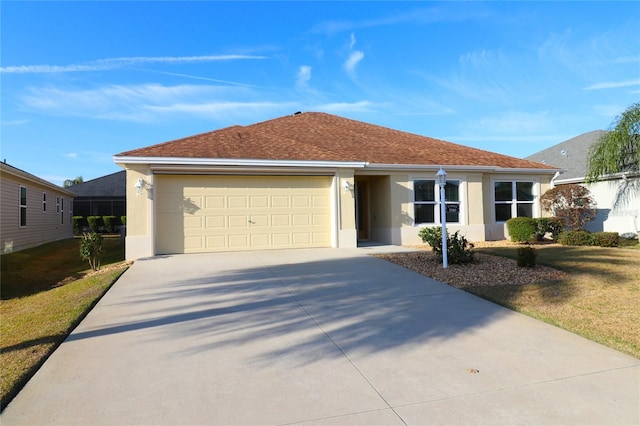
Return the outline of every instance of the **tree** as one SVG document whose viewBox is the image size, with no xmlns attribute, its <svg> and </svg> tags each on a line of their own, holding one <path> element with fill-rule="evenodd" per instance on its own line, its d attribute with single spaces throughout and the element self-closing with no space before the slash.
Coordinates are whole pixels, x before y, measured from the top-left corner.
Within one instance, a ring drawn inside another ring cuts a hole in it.
<svg viewBox="0 0 640 426">
<path fill-rule="evenodd" d="M 640 172 L 640 103 L 636 103 L 627 108 L 612 124 L 609 131 L 602 136 L 597 143 L 592 146 L 589 153 L 587 179 L 591 182 L 596 181 L 607 175 L 629 172 Z"/>
<path fill-rule="evenodd" d="M 541 205 L 544 210 L 563 220 L 566 226 L 572 230 L 579 230 L 596 215 L 596 204 L 590 194 L 589 190 L 583 186 L 576 184 L 567 184 L 558 186 L 547 191 L 540 199 Z"/>
<path fill-rule="evenodd" d="M 68 188 L 74 185 L 78 184 L 83 183 L 83 177 L 81 176 L 79 176 L 74 179 L 68 179 L 64 181 L 63 186 L 64 188 Z"/>
</svg>

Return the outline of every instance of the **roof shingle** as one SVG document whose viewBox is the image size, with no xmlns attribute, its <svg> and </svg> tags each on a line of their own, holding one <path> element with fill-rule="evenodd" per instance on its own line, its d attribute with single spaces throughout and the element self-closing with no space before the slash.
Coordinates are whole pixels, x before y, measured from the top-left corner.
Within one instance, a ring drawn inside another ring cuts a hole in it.
<svg viewBox="0 0 640 426">
<path fill-rule="evenodd" d="M 308 112 L 278 118 L 246 126 L 234 126 L 117 154 L 116 157 L 162 157 L 185 158 L 235 159 L 366 162 L 376 164 L 483 166 L 494 166 L 507 168 L 554 169 L 546 165 L 414 134 L 383 127 L 324 113 Z"/>
</svg>

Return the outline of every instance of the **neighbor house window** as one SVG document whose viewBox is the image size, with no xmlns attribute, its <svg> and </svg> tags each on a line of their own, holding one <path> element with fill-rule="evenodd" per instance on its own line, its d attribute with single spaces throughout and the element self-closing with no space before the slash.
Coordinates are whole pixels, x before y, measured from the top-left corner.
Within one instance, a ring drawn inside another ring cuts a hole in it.
<svg viewBox="0 0 640 426">
<path fill-rule="evenodd" d="M 24 228 L 27 224 L 27 188 L 20 185 L 19 192 L 19 205 L 20 213 L 19 211 L 20 219 L 19 226 Z"/>
<path fill-rule="evenodd" d="M 46 213 L 46 194 L 47 193 L 43 192 L 42 197 L 42 209 L 43 213 Z"/>
<path fill-rule="evenodd" d="M 60 206 L 60 210 L 61 224 L 64 224 L 64 198 L 62 198 L 60 199 L 61 203 Z"/>
<path fill-rule="evenodd" d="M 59 214 L 60 212 L 60 198 L 58 195 L 56 198 L 56 213 Z"/>
<path fill-rule="evenodd" d="M 534 182 L 502 181 L 495 181 L 494 186 L 495 214 L 495 218 L 497 222 L 503 222 L 514 217 L 533 217 L 533 209 L 535 197 L 534 192 Z"/>
<path fill-rule="evenodd" d="M 437 187 L 435 180 L 414 180 L 414 219 L 416 224 L 439 223 L 440 215 L 440 207 L 439 187 Z M 458 223 L 460 214 L 460 181 L 456 180 L 447 180 L 445 188 L 446 218 L 447 222 Z"/>
</svg>

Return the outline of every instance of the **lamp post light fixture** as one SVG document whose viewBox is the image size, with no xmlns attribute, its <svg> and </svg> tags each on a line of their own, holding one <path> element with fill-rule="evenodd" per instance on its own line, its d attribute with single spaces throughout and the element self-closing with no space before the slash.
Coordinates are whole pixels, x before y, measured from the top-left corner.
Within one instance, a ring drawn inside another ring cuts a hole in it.
<svg viewBox="0 0 640 426">
<path fill-rule="evenodd" d="M 446 216 L 445 188 L 446 182 L 446 173 L 441 166 L 436 175 L 436 182 L 440 188 L 440 211 L 442 231 L 442 246 L 443 264 L 443 268 L 448 268 L 447 245 Z"/>
</svg>

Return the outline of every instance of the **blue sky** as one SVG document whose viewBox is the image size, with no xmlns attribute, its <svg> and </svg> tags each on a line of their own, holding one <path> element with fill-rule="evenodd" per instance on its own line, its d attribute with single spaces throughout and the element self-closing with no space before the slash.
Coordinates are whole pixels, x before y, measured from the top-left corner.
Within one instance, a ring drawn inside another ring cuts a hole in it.
<svg viewBox="0 0 640 426">
<path fill-rule="evenodd" d="M 522 158 L 584 132 L 606 128 L 626 107 L 640 100 L 640 2 L 152 2 L 0 2 L 1 25 L 1 157 L 10 164 L 58 184 L 80 175 L 86 180 L 121 170 L 112 160 L 112 155 L 128 150 L 233 125 L 245 125 L 303 111 L 321 111 Z"/>
</svg>

